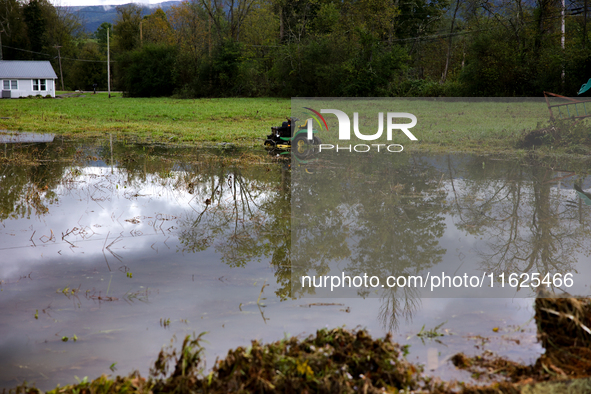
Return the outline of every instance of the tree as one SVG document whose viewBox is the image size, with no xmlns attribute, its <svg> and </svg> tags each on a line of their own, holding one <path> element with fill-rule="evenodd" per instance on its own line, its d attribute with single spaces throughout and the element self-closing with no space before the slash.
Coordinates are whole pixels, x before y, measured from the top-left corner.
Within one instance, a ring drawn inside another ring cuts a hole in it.
<svg viewBox="0 0 591 394">
<path fill-rule="evenodd" d="M 46 31 L 47 21 L 42 8 L 43 6 L 43 0 L 30 0 L 23 8 L 23 15 L 27 28 L 27 36 L 29 43 L 30 50 L 38 53 L 31 53 L 30 58 L 37 60 L 46 60 L 46 56 L 40 54 L 46 46 L 47 41 L 45 35 Z"/>
<path fill-rule="evenodd" d="M 178 5 L 173 5 L 169 10 L 169 22 L 175 36 L 176 44 L 180 46 L 183 51 L 189 51 L 192 56 L 198 57 L 204 54 L 208 47 L 208 43 L 210 38 L 207 13 L 196 0 L 186 1 Z"/>
<path fill-rule="evenodd" d="M 80 57 L 86 61 L 78 61 L 74 63 L 69 74 L 68 85 L 73 88 L 85 90 L 92 90 L 95 83 L 98 84 L 98 89 L 107 89 L 107 83 L 106 56 L 101 53 L 100 45 L 90 41 L 80 45 L 81 47 L 78 52 Z"/>
<path fill-rule="evenodd" d="M 244 22 L 257 0 L 200 0 L 202 7 L 206 10 L 214 25 L 220 42 L 225 38 L 229 38 L 235 41 L 239 41 L 242 26 Z"/>
<path fill-rule="evenodd" d="M 111 32 L 110 33 L 112 37 L 113 31 L 113 27 L 110 23 L 106 22 L 103 22 L 97 29 L 94 34 L 94 36 L 97 40 L 100 45 L 106 47 L 107 43 L 107 32 Z"/>
<path fill-rule="evenodd" d="M 166 15 L 162 9 L 158 8 L 151 15 L 143 17 L 142 24 L 142 28 L 143 42 L 147 42 L 163 44 L 172 44 L 174 41 L 173 33 L 169 22 Z"/>
<path fill-rule="evenodd" d="M 173 74 L 174 64 L 176 56 L 176 48 L 171 46 L 160 44 L 151 44 L 149 43 L 121 57 L 120 60 L 124 65 L 123 84 L 124 89 L 129 96 L 134 97 L 154 97 L 171 95 L 175 87 L 174 83 Z"/>
<path fill-rule="evenodd" d="M 186 97 L 204 96 L 209 92 L 209 81 L 205 75 L 207 69 L 209 65 L 209 54 L 211 50 L 211 37 L 208 26 L 208 15 L 197 0 L 191 0 L 171 7 L 168 12 L 169 20 L 176 44 L 179 49 L 176 61 L 175 75 L 179 88 L 179 93 Z"/>
<path fill-rule="evenodd" d="M 446 80 L 448 73 L 451 58 L 452 48 L 452 44 L 453 32 L 457 14 L 460 3 L 460 0 L 456 0 L 456 5 L 453 14 L 451 22 L 450 33 L 448 39 L 448 46 L 446 60 L 445 64 L 445 68 L 441 78 L 441 82 L 444 83 Z"/>
<path fill-rule="evenodd" d="M 74 63 L 73 59 L 78 57 L 77 50 L 76 39 L 80 38 L 82 31 L 82 26 L 77 15 L 69 11 L 69 9 L 62 7 L 57 8 L 47 4 L 44 8 L 47 25 L 45 36 L 46 47 L 44 48 L 44 52 L 52 55 L 52 64 L 55 70 L 59 70 L 60 65 L 58 55 L 65 59 L 62 60 L 62 68 L 64 77 L 66 80 Z"/>
<path fill-rule="evenodd" d="M 22 12 L 22 4 L 17 0 L 0 0 L 0 36 L 2 43 L 5 47 L 1 48 L 2 56 L 3 60 L 12 59 L 29 59 L 29 54 L 11 48 L 28 48 L 28 42 L 26 26 Z"/>
<path fill-rule="evenodd" d="M 120 53 L 130 51 L 139 46 L 140 36 L 140 24 L 142 11 L 141 7 L 133 3 L 132 3 L 121 6 L 117 6 L 116 8 L 118 15 L 117 19 L 113 27 L 114 33 L 114 45 Z"/>
</svg>

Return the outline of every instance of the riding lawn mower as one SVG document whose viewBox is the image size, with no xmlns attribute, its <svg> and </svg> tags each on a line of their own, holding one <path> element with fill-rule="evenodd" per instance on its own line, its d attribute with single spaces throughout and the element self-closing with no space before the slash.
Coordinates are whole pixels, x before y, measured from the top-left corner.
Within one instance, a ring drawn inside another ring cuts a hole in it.
<svg viewBox="0 0 591 394">
<path fill-rule="evenodd" d="M 317 132 L 316 130 L 312 130 L 313 134 L 313 139 L 309 140 L 307 135 L 308 131 L 308 123 L 312 120 L 308 120 L 302 125 L 296 127 L 296 123 L 300 120 L 297 118 L 289 118 L 281 124 L 283 126 L 271 127 L 271 134 L 267 136 L 267 138 L 264 143 L 265 148 L 272 150 L 289 150 L 294 146 L 296 150 L 294 153 L 298 155 L 305 155 L 310 152 L 311 145 L 317 145 L 321 144 L 320 138 L 316 136 Z"/>
</svg>

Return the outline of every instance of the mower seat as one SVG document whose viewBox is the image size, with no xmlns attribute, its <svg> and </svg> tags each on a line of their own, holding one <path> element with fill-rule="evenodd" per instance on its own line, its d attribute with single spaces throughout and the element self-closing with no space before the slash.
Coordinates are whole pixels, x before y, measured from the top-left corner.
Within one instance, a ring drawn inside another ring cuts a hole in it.
<svg viewBox="0 0 591 394">
<path fill-rule="evenodd" d="M 299 129 L 306 129 L 308 127 L 308 123 L 309 119 L 306 119 L 306 122 L 302 125 L 299 126 Z"/>
</svg>

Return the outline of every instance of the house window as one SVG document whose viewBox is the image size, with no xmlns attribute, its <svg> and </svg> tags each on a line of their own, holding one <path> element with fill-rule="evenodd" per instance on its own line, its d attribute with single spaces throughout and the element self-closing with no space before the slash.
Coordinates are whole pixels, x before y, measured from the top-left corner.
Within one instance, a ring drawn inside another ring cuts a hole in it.
<svg viewBox="0 0 591 394">
<path fill-rule="evenodd" d="M 47 90 L 46 85 L 46 79 L 33 79 L 33 91 L 45 91 Z"/>
<path fill-rule="evenodd" d="M 17 90 L 18 88 L 17 80 L 4 80 L 3 82 L 3 86 L 4 90 Z"/>
</svg>

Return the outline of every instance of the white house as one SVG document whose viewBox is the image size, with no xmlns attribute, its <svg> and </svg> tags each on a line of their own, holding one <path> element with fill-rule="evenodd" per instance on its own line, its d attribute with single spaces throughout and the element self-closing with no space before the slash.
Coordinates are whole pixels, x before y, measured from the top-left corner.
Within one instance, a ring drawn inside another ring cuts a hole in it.
<svg viewBox="0 0 591 394">
<path fill-rule="evenodd" d="M 49 61 L 30 61 L 2 60 L 0 63 L 0 90 L 2 91 L 1 98 L 14 98 L 41 95 L 43 96 L 50 95 L 55 98 L 55 83 L 57 76 Z"/>
</svg>

